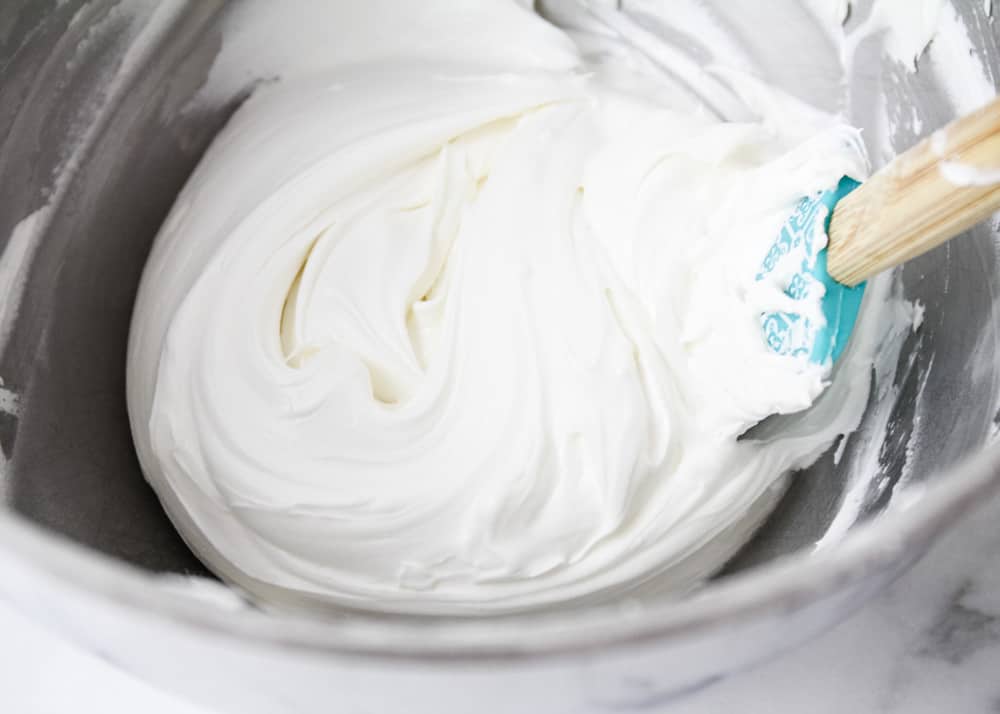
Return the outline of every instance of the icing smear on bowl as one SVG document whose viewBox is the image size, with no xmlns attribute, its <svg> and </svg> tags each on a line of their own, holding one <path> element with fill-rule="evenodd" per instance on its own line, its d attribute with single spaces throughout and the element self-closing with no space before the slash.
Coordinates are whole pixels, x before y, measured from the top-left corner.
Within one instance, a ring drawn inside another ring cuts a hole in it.
<svg viewBox="0 0 1000 714">
<path fill-rule="evenodd" d="M 141 466 L 183 535 L 212 569 L 268 602 L 297 599 L 388 611 L 452 614 L 500 612 L 604 595 L 656 577 L 661 587 L 684 592 L 718 569 L 759 525 L 780 492 L 784 474 L 807 465 L 858 424 L 865 407 L 873 357 L 900 311 L 889 304 L 889 279 L 873 280 L 855 336 L 823 405 L 786 435 L 763 443 L 736 438 L 767 415 L 803 411 L 828 387 L 831 367 L 772 353 L 762 337 L 757 267 L 799 198 L 868 172 L 857 130 L 735 67 L 704 68 L 683 58 L 630 16 L 599 4 L 551 3 L 545 18 L 509 0 L 407 3 L 375 1 L 326 7 L 324 51 L 302 50 L 297 69 L 257 89 L 218 138 L 184 190 L 153 247 L 137 300 L 129 348 L 128 401 Z M 262 25 L 269 4 L 247 3 L 238 12 Z"/>
</svg>

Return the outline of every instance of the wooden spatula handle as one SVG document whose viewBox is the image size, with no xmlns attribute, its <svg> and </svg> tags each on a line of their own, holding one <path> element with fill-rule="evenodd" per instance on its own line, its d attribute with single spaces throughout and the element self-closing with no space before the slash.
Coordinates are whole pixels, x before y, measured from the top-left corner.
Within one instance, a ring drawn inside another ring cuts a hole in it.
<svg viewBox="0 0 1000 714">
<path fill-rule="evenodd" d="M 1000 97 L 979 110 L 954 122 L 898 157 L 837 204 L 830 223 L 828 255 L 828 271 L 835 280 L 850 286 L 930 250 L 1000 210 L 1000 102 Z M 979 185 L 961 185 L 979 181 Z"/>
</svg>

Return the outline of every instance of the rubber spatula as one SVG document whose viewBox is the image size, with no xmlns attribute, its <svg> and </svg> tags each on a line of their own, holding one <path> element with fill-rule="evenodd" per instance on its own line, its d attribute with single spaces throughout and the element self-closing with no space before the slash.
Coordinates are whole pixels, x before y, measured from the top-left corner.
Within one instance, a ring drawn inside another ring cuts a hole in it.
<svg viewBox="0 0 1000 714">
<path fill-rule="evenodd" d="M 844 351 L 860 309 L 866 279 L 931 250 L 1000 210 L 1000 97 L 974 113 L 957 120 L 899 156 L 861 185 L 845 176 L 835 188 L 801 200 L 763 260 L 757 280 L 777 280 L 787 299 L 780 310 L 762 313 L 761 324 L 768 347 L 778 354 L 804 356 L 819 364 L 837 360 Z M 821 217 L 825 215 L 826 245 L 814 239 Z M 822 319 L 815 312 L 815 299 L 808 300 L 822 286 Z"/>
</svg>

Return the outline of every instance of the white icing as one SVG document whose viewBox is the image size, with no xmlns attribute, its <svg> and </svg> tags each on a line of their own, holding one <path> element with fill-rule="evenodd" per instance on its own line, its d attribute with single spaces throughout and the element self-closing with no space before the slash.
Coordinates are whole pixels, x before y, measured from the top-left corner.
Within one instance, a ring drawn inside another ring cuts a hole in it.
<svg viewBox="0 0 1000 714">
<path fill-rule="evenodd" d="M 974 48 L 968 28 L 956 9 L 951 3 L 947 3 L 942 11 L 934 41 L 928 49 L 932 74 L 939 86 L 943 88 L 954 109 L 956 116 L 972 113 L 997 96 L 997 88 L 987 68 L 980 59 Z"/>
<path fill-rule="evenodd" d="M 921 301 L 917 300 L 912 303 L 913 306 L 912 331 L 916 332 L 923 324 L 925 317 L 926 309 L 924 305 Z"/>
<path fill-rule="evenodd" d="M 931 136 L 930 141 L 931 149 L 937 157 L 943 158 L 946 154 L 949 140 L 947 128 L 937 129 Z"/>
<path fill-rule="evenodd" d="M 863 25 L 851 36 L 858 37 L 873 34 L 882 34 L 885 52 L 899 62 L 915 68 L 918 60 L 937 32 L 939 20 L 947 0 L 878 0 L 873 5 L 871 13 Z"/>
<path fill-rule="evenodd" d="M 888 57 L 907 66 L 912 70 L 916 68 L 917 62 L 938 31 L 941 14 L 949 0 L 876 0 L 870 3 L 855 3 L 848 0 L 806 0 L 806 5 L 817 19 L 840 44 L 845 66 L 849 67 L 859 44 L 870 37 L 880 36 L 883 51 Z M 858 4 L 867 13 L 857 26 L 845 33 L 843 26 Z"/>
<path fill-rule="evenodd" d="M 862 426 L 848 437 L 862 448 L 853 449 L 842 468 L 850 477 L 835 517 L 817 543 L 816 548 L 827 548 L 839 543 L 861 517 L 871 498 L 873 484 L 887 484 L 886 468 L 879 449 L 869 445 L 882 443 L 894 426 L 892 419 L 900 388 L 897 378 L 897 363 L 904 341 L 923 324 L 925 308 L 919 301 L 890 300 L 886 302 L 886 308 L 880 316 L 884 330 L 874 365 L 874 380 L 877 390 Z M 839 378 L 831 384 L 828 392 L 846 388 Z M 844 460 L 846 445 L 835 457 L 838 463 Z M 921 379 L 925 380 L 931 371 L 929 365 Z M 861 319 L 873 319 L 868 312 Z M 928 361 L 932 366 L 934 359 L 932 355 Z"/>
<path fill-rule="evenodd" d="M 823 401 L 784 436 L 764 444 L 735 438 L 766 415 L 810 406 L 829 379 L 826 369 L 769 353 L 760 333 L 760 306 L 782 298 L 754 282 L 761 259 L 799 197 L 866 171 L 856 131 L 729 66 L 703 72 L 608 4 L 549 3 L 550 16 L 575 29 L 567 35 L 509 0 L 326 5 L 341 21 L 324 24 L 320 46 L 306 41 L 280 82 L 260 87 L 222 133 L 183 192 L 156 242 L 138 295 L 129 351 L 129 410 L 142 467 L 187 539 L 212 568 L 272 601 L 293 590 L 342 604 L 399 611 L 454 613 L 510 610 L 599 593 L 657 574 L 668 587 L 687 588 L 720 566 L 766 513 L 788 471 L 808 464 L 861 419 L 887 282 L 873 281 L 856 337 Z M 286 51 L 257 44 L 266 21 L 241 22 L 232 42 L 276 54 L 246 71 L 259 72 Z M 235 12 L 276 18 L 273 3 L 247 2 Z M 231 80 L 221 69 L 214 86 Z"/>
<path fill-rule="evenodd" d="M 848 19 L 851 11 L 851 0 L 805 0 L 806 7 L 811 11 L 822 26 L 839 34 L 843 25 Z"/>
<path fill-rule="evenodd" d="M 38 209 L 23 219 L 15 226 L 0 255 L 0 352 L 5 348 L 18 315 L 30 267 L 44 230 L 51 216 L 51 208 L 47 205 Z"/>
<path fill-rule="evenodd" d="M 957 161 L 943 161 L 938 164 L 939 171 L 946 181 L 954 185 L 963 187 L 980 186 L 988 186 L 1000 184 L 1000 169 L 988 169 Z"/>
</svg>

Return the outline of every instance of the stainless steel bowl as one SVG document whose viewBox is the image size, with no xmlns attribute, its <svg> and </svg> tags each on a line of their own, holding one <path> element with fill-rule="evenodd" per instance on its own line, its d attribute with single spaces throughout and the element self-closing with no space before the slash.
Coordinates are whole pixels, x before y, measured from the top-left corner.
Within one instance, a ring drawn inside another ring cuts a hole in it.
<svg viewBox="0 0 1000 714">
<path fill-rule="evenodd" d="M 231 712 L 343 711 L 418 712 L 629 711 L 665 705 L 818 632 L 838 620 L 914 561 L 943 530 L 1000 484 L 1000 449 L 993 445 L 1000 388 L 997 230 L 986 225 L 898 271 L 902 293 L 927 309 L 923 328 L 907 338 L 893 379 L 874 396 L 861 429 L 837 462 L 833 451 L 795 477 L 772 519 L 722 574 L 699 593 L 678 602 L 649 592 L 603 603 L 492 618 L 422 618 L 347 612 L 324 617 L 256 610 L 210 579 L 182 580 L 177 575 L 210 577 L 172 528 L 140 473 L 132 447 L 124 401 L 125 348 L 133 297 L 148 248 L 177 193 L 212 138 L 251 89 L 250 83 L 211 103 L 193 102 L 220 50 L 225 0 L 7 0 L 0 9 L 0 283 L 9 290 L 0 319 L 0 444 L 4 457 L 0 496 L 0 598 L 142 678 Z M 777 61 L 811 39 L 752 34 L 742 22 L 760 3 L 717 2 L 729 30 L 779 83 L 828 108 L 847 97 L 853 122 L 866 128 L 876 162 L 886 160 L 879 147 L 904 148 L 956 114 L 954 78 L 926 56 L 917 75 L 881 58 L 877 36 L 860 47 L 848 94 L 841 93 L 833 64 Z M 995 88 L 1000 76 L 1000 33 L 977 0 L 954 0 L 960 26 L 972 40 L 972 57 Z M 768 3 L 767 12 L 803 12 L 797 0 Z M 701 53 L 695 38 L 673 38 L 688 52 Z"/>
</svg>

